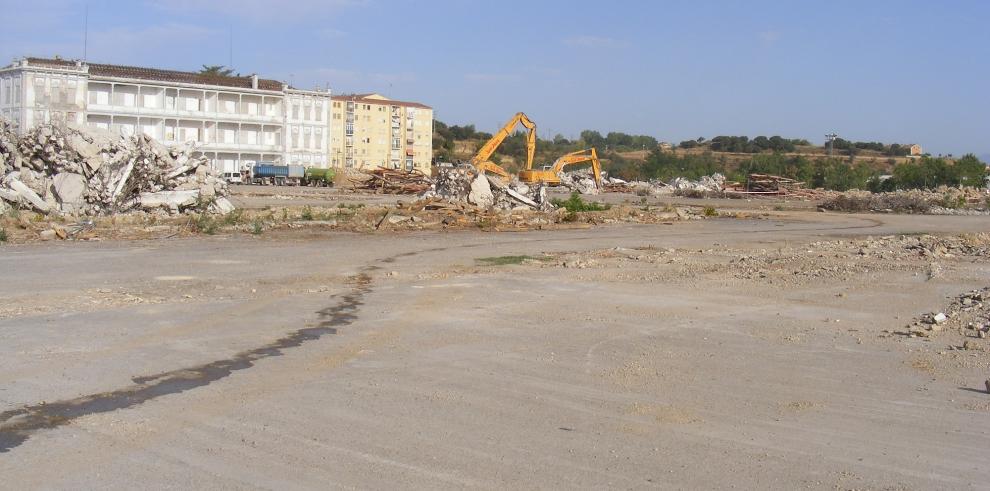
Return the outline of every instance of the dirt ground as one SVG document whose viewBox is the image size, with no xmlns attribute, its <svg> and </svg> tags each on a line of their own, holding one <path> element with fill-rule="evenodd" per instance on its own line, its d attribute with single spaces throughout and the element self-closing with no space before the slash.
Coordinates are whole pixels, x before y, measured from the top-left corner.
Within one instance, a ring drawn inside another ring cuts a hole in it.
<svg viewBox="0 0 990 491">
<path fill-rule="evenodd" d="M 990 397 L 983 382 L 990 377 L 990 340 L 980 337 L 990 300 L 962 302 L 960 295 L 990 286 L 990 219 L 972 216 L 855 215 L 814 212 L 813 206 L 739 202 L 737 206 L 767 213 L 650 223 L 608 222 L 587 227 L 503 232 L 474 228 L 353 233 L 319 227 L 289 227 L 257 235 L 236 230 L 192 237 L 15 244 L 0 247 L 0 340 L 0 475 L 14 488 L 278 488 L 487 488 L 988 489 L 990 481 Z M 944 324 L 930 324 L 926 315 L 952 313 Z"/>
</svg>

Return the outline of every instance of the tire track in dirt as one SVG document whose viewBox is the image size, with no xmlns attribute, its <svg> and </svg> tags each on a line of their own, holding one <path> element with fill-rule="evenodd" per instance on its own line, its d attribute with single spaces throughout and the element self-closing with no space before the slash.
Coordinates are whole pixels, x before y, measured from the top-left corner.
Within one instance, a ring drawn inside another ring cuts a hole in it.
<svg viewBox="0 0 990 491">
<path fill-rule="evenodd" d="M 560 241 L 572 242 L 581 238 L 545 238 L 484 242 L 451 247 L 437 247 L 407 252 L 376 260 L 363 267 L 351 279 L 355 285 L 350 292 L 341 296 L 337 304 L 317 312 L 320 322 L 314 327 L 295 330 L 272 342 L 237 354 L 229 358 L 149 376 L 132 378 L 134 385 L 115 390 L 49 403 L 32 404 L 0 413 L 0 453 L 6 453 L 28 440 L 35 432 L 67 425 L 80 417 L 139 406 L 145 402 L 167 395 L 180 393 L 208 385 L 231 375 L 235 372 L 253 367 L 260 360 L 283 355 L 287 350 L 338 332 L 339 328 L 352 324 L 356 321 L 365 296 L 371 292 L 371 273 L 382 268 L 375 263 L 395 263 L 398 259 L 436 252 L 443 252 L 453 248 L 475 248 L 489 246 Z M 780 228 L 768 230 L 751 230 L 708 232 L 693 232 L 693 235 L 732 234 L 791 231 L 803 232 L 875 228 L 883 225 L 880 220 L 864 219 L 868 225 L 804 228 Z M 628 233 L 606 234 L 615 238 L 628 237 Z M 602 235 L 587 237 L 601 239 Z"/>
</svg>

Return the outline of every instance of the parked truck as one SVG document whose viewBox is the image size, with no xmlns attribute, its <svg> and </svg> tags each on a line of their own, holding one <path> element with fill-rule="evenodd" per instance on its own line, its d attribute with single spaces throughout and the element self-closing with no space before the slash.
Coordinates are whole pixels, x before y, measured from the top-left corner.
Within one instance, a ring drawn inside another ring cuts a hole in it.
<svg viewBox="0 0 990 491">
<path fill-rule="evenodd" d="M 332 169 L 328 169 L 312 167 L 307 167 L 304 172 L 303 184 L 308 186 L 321 187 L 328 187 L 333 185 L 335 176 L 335 171 Z"/>
<path fill-rule="evenodd" d="M 268 163 L 262 162 L 254 165 L 251 169 L 251 176 L 249 182 L 253 184 L 262 185 L 290 186 L 302 184 L 305 176 L 305 168 L 300 165 L 277 165 L 273 163 Z"/>
</svg>

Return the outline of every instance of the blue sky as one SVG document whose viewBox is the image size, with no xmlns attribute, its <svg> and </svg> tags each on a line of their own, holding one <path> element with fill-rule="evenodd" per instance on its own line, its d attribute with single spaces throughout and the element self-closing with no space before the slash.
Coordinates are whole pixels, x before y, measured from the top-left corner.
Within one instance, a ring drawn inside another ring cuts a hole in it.
<svg viewBox="0 0 990 491">
<path fill-rule="evenodd" d="M 31 2 L 0 0 L 5 25 L 0 31 L 0 63 L 25 55 L 83 57 L 84 7 L 89 4 L 89 59 L 93 61 L 195 70 L 204 64 L 228 64 L 231 31 L 233 35 L 233 65 L 238 71 L 284 80 L 305 88 L 329 84 L 336 93 L 376 91 L 433 105 L 440 120 L 455 124 L 476 123 L 480 129 L 493 130 L 516 111 L 525 111 L 538 123 L 541 135 L 573 135 L 586 128 L 648 134 L 673 142 L 700 136 L 777 134 L 820 142 L 824 133 L 834 130 L 846 139 L 917 142 L 933 153 L 990 153 L 990 1 L 663 1 L 647 2 L 423 0 L 133 0 L 129 1 L 35 0 Z"/>
</svg>

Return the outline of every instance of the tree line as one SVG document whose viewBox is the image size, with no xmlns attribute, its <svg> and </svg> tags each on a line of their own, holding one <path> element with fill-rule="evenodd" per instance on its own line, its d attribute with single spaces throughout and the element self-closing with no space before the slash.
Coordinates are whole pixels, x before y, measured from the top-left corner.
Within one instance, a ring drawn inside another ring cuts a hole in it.
<svg viewBox="0 0 990 491">
<path fill-rule="evenodd" d="M 829 157 L 811 158 L 799 155 L 785 155 L 798 146 L 810 146 L 808 140 L 760 136 L 750 139 L 745 136 L 718 136 L 708 140 L 701 138 L 679 143 L 677 147 L 690 148 L 706 146 L 708 151 L 688 154 L 664 151 L 655 137 L 612 132 L 603 135 L 595 130 L 581 131 L 579 139 L 571 140 L 559 134 L 550 139 L 538 138 L 535 163 L 550 163 L 562 154 L 593 147 L 597 148 L 611 175 L 629 180 L 659 179 L 664 181 L 677 177 L 695 179 L 718 172 L 735 181 L 744 182 L 750 173 L 779 175 L 805 182 L 808 187 L 833 190 L 866 189 L 874 191 L 885 191 L 907 189 L 933 189 L 939 186 L 985 186 L 988 173 L 986 165 L 971 153 L 955 160 L 927 156 L 897 164 L 891 159 L 887 165 L 878 165 L 855 159 L 856 150 L 873 150 L 892 157 L 906 155 L 910 149 L 905 145 L 835 140 L 835 150 L 847 151 L 849 158 Z M 477 131 L 474 125 L 450 126 L 436 120 L 433 143 L 435 154 L 440 161 L 453 161 L 454 141 L 474 140 L 478 148 L 491 137 L 490 133 Z M 517 131 L 505 139 L 492 161 L 505 165 L 511 171 L 518 169 L 526 159 L 526 132 Z M 623 158 L 621 153 L 645 148 L 650 150 L 645 162 Z M 754 153 L 747 160 L 731 165 L 725 156 L 717 152 Z M 503 156 L 511 156 L 516 165 L 506 165 Z"/>
<path fill-rule="evenodd" d="M 731 167 L 724 157 L 711 152 L 683 155 L 656 150 L 642 163 L 627 160 L 615 155 L 610 155 L 609 171 L 617 177 L 629 180 L 657 179 L 665 181 L 678 177 L 694 179 L 717 172 L 727 176 L 729 180 L 744 182 L 749 174 L 771 174 L 790 178 L 805 182 L 808 187 L 840 191 L 855 189 L 867 189 L 875 192 L 911 189 L 934 189 L 940 186 L 984 186 L 989 175 L 987 166 L 971 153 L 954 161 L 943 158 L 924 157 L 895 165 L 889 175 L 867 162 L 825 157 L 815 158 L 777 154 L 758 154 Z"/>
</svg>

